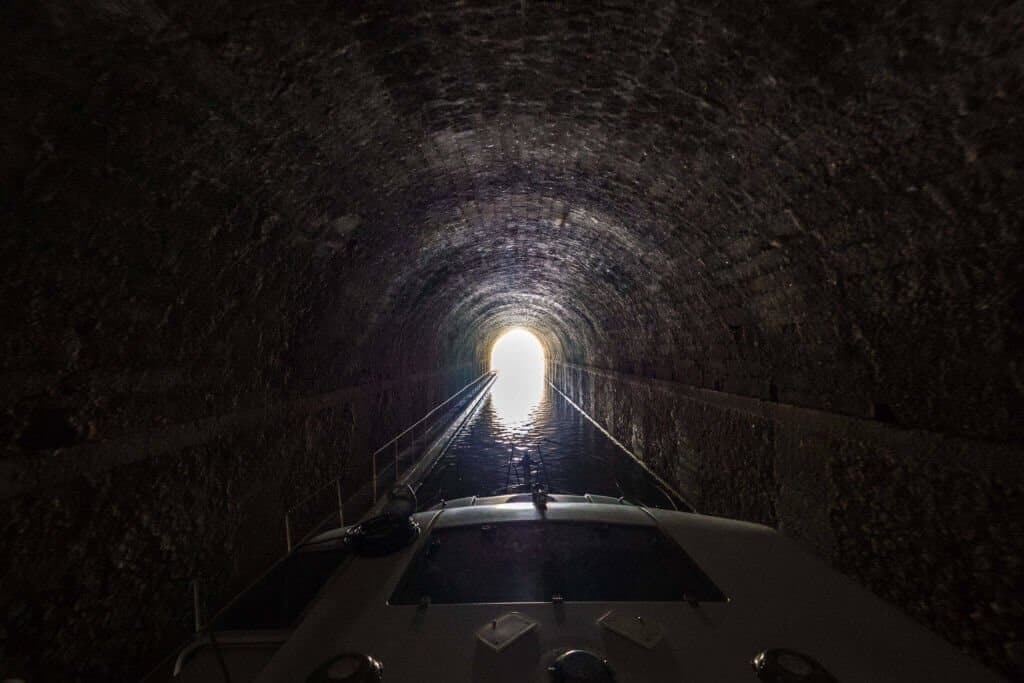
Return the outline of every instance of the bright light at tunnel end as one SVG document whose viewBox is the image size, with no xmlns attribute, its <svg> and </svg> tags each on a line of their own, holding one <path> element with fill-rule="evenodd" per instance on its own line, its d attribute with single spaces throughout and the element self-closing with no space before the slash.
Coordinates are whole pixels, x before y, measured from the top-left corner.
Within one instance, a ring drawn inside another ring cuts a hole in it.
<svg viewBox="0 0 1024 683">
<path fill-rule="evenodd" d="M 491 397 L 498 418 L 510 428 L 516 430 L 528 427 L 531 413 L 539 404 L 543 396 L 545 369 L 545 354 L 543 346 L 537 337 L 531 331 L 521 328 L 513 328 L 499 337 L 492 347 L 490 358 L 490 368 L 498 373 Z"/>
<path fill-rule="evenodd" d="M 500 374 L 513 375 L 535 375 L 539 373 L 543 379 L 545 360 L 545 353 L 542 345 L 538 338 L 531 332 L 523 328 L 513 328 L 500 336 L 492 346 L 490 357 L 490 369 Z"/>
</svg>

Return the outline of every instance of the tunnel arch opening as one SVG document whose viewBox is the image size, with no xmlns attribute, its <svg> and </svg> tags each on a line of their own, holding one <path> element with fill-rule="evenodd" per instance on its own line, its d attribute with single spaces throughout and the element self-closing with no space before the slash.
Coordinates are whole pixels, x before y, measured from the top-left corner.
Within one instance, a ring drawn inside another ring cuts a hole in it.
<svg viewBox="0 0 1024 683">
<path fill-rule="evenodd" d="M 525 327 L 513 327 L 499 333 L 490 350 L 490 369 L 500 375 L 504 373 L 511 374 L 523 373 L 544 375 L 547 355 L 544 345 L 535 333 Z"/>
<path fill-rule="evenodd" d="M 496 417 L 509 429 L 516 430 L 528 428 L 531 415 L 543 402 L 546 371 L 546 351 L 538 336 L 526 328 L 516 327 L 501 332 L 490 350 L 490 369 L 498 374 L 492 389 L 491 398 Z"/>
</svg>

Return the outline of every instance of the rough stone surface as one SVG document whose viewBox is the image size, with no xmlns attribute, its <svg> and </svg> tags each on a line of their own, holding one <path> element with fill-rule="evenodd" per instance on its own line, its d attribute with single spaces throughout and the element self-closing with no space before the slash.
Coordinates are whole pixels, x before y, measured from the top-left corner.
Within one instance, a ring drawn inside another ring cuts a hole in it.
<svg viewBox="0 0 1024 683">
<path fill-rule="evenodd" d="M 1020 624 L 1024 614 L 1020 591 L 1024 544 L 1024 476 L 1018 450 L 989 442 L 950 439 L 938 434 L 911 432 L 879 423 L 602 370 L 555 363 L 550 373 L 555 383 L 702 512 L 774 525 L 844 572 L 989 666 L 1018 676 L 1022 673 Z"/>
<path fill-rule="evenodd" d="M 33 624 L 54 650 L 5 667 L 75 663 L 90 639 L 117 644 L 128 617 L 95 618 L 105 585 L 53 565 L 62 545 L 74 546 L 81 568 L 115 566 L 134 519 L 172 507 L 170 547 L 184 546 L 198 530 L 184 521 L 207 486 L 279 486 L 283 480 L 296 491 L 320 474 L 347 421 L 318 417 L 323 397 L 362 384 L 394 387 L 354 401 L 367 407 L 353 429 L 372 438 L 473 377 L 504 327 L 520 324 L 536 329 L 556 361 L 1002 446 L 1020 454 L 1024 345 L 1024 2 L 329 2 L 324 0 L 12 0 L 0 7 L 0 487 L 7 507 L 2 597 L 4 655 L 24 653 L 14 625 Z M 631 394 L 591 381 L 586 391 L 604 406 L 610 428 L 688 489 L 706 511 L 731 512 L 791 530 L 827 556 L 848 558 L 858 579 L 875 583 L 895 528 L 927 521 L 870 496 L 897 496 L 902 489 L 875 486 L 876 492 L 855 488 L 892 475 L 919 498 L 960 481 L 901 452 L 868 455 L 820 437 L 801 448 L 801 434 L 763 416 L 753 421 L 705 405 L 657 405 L 656 394 Z M 1004 653 L 1007 635 L 1020 639 L 1019 608 L 1000 600 L 965 620 L 960 611 L 921 618 L 1003 671 L 1020 664 L 1020 650 Z M 955 449 L 964 471 L 980 473 L 953 489 L 962 513 L 975 520 L 1004 520 L 1020 499 L 998 463 L 979 467 L 969 449 Z M 242 511 L 211 511 L 207 555 L 256 522 Z M 993 594 L 992 574 L 963 574 L 964 595 Z M 66 606 L 82 601 L 82 631 L 59 631 Z M 992 561 L 1013 543 L 965 541 Z M 826 474 L 826 506 L 778 490 L 812 492 Z M 910 578 L 890 597 L 917 615 Z M 961 551 L 934 539 L 935 568 Z M 251 450 L 264 468 L 243 473 L 236 459 Z M 166 574 L 177 580 L 197 559 L 184 559 Z M 1000 566 L 1019 580 L 1017 560 Z M 432 377 L 397 389 L 403 377 Z"/>
<path fill-rule="evenodd" d="M 413 420 L 412 411 L 424 412 L 449 389 L 435 377 L 428 376 L 389 386 L 371 385 L 343 391 L 309 409 L 263 414 L 262 419 L 219 432 L 192 446 L 143 456 L 133 462 L 90 472 L 2 502 L 0 576 L 4 630 L 0 645 L 4 674 L 31 673 L 38 680 L 122 680 L 143 674 L 184 640 L 193 625 L 192 581 L 199 579 L 207 617 L 285 553 L 284 513 L 316 487 L 341 474 L 346 497 L 370 476 L 369 454 L 379 442 Z M 333 486 L 298 509 L 291 522 L 297 538 L 335 509 Z M 41 457 L 75 458 L 78 448 L 46 454 Z"/>
</svg>

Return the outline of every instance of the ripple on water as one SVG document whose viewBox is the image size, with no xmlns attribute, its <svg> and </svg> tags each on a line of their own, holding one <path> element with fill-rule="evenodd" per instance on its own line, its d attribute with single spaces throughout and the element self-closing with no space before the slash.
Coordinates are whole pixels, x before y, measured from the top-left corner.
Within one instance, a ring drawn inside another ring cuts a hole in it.
<svg viewBox="0 0 1024 683">
<path fill-rule="evenodd" d="M 420 504 L 425 508 L 444 500 L 475 495 L 482 496 L 527 490 L 536 482 L 544 483 L 552 493 L 592 494 L 617 497 L 625 496 L 628 500 L 652 507 L 672 507 L 671 503 L 651 475 L 626 454 L 567 401 L 545 384 L 532 408 L 508 421 L 501 411 L 501 397 L 492 394 L 456 439 L 442 460 L 424 481 L 419 491 Z"/>
</svg>

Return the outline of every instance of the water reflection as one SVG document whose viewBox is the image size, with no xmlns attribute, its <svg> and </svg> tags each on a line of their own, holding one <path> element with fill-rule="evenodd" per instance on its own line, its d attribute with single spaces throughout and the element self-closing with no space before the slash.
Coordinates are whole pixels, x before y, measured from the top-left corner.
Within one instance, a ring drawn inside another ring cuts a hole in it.
<svg viewBox="0 0 1024 683">
<path fill-rule="evenodd" d="M 499 375 L 492 388 L 492 406 L 497 418 L 509 432 L 520 433 L 528 429 L 532 421 L 531 416 L 539 408 L 544 396 L 543 375 L 538 379 L 517 376 L 506 373 Z"/>
<path fill-rule="evenodd" d="M 537 338 L 525 330 L 512 330 L 495 344 L 491 357 L 491 367 L 499 373 L 488 397 L 418 488 L 417 497 L 424 508 L 455 498 L 529 492 L 539 482 L 551 493 L 592 494 L 624 498 L 647 506 L 672 508 L 677 505 L 648 473 L 594 426 L 575 408 L 548 385 L 544 377 L 545 362 L 543 348 Z"/>
<path fill-rule="evenodd" d="M 491 396 L 491 407 L 504 428 L 513 433 L 521 433 L 529 428 L 532 414 L 540 408 L 545 396 L 544 375 L 545 358 L 543 348 L 538 339 L 529 331 L 517 328 L 503 335 L 494 345 L 491 355 L 491 368 L 498 372 Z"/>
<path fill-rule="evenodd" d="M 526 415 L 511 429 L 507 420 L 510 413 L 498 409 L 497 381 L 491 393 L 416 493 L 425 508 L 444 500 L 475 495 L 481 496 L 528 492 L 533 484 L 540 483 L 553 493 L 592 494 L 626 498 L 649 506 L 672 508 L 673 504 L 650 476 L 549 386 L 544 387 L 540 398 L 531 409 L 517 411 L 519 416 Z"/>
</svg>

